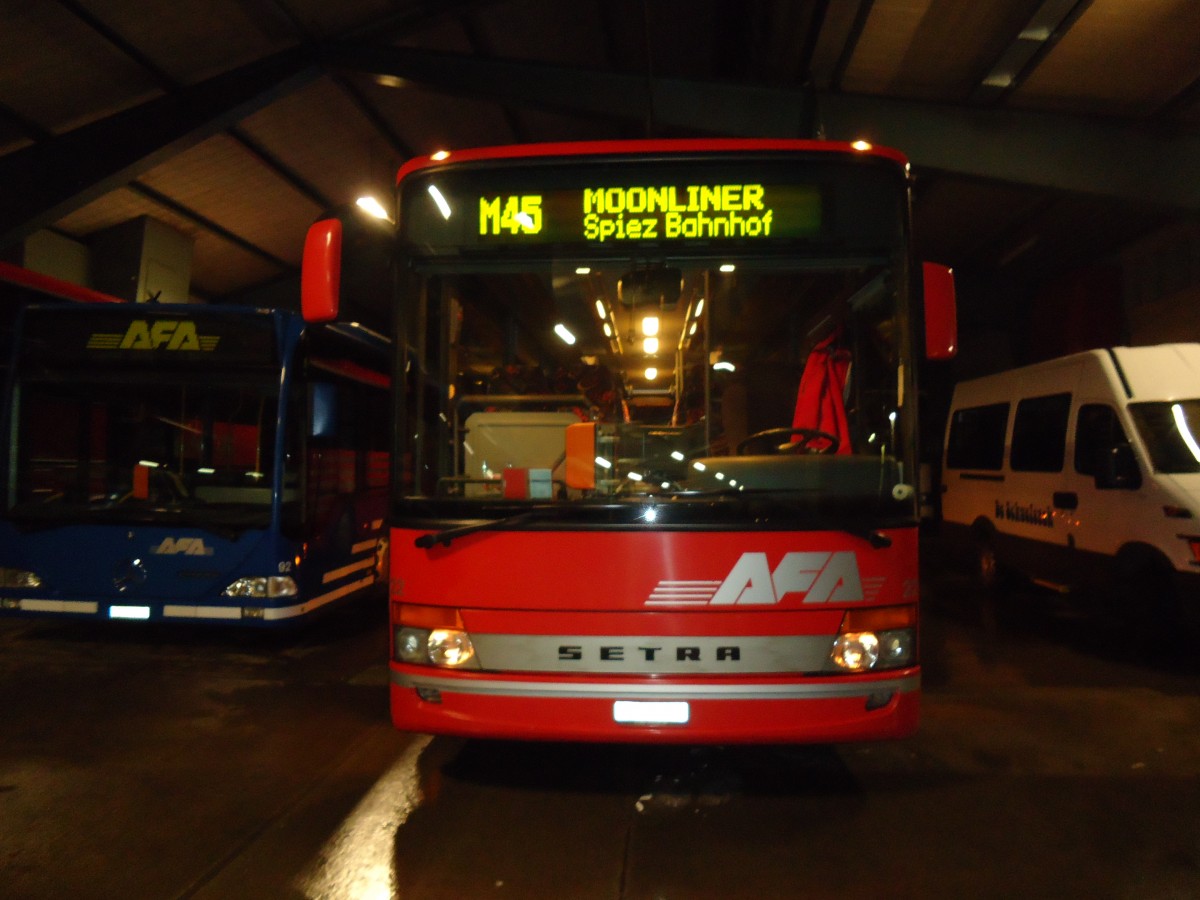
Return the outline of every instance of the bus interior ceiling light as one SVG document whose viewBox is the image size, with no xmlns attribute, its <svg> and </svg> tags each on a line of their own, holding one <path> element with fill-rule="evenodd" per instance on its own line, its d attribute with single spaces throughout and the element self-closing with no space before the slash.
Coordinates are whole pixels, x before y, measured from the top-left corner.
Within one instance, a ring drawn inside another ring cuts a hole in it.
<svg viewBox="0 0 1200 900">
<path fill-rule="evenodd" d="M 437 207 L 443 218 L 447 220 L 451 217 L 452 210 L 448 202 L 436 185 L 430 184 L 427 190 Z"/>
<path fill-rule="evenodd" d="M 376 218 L 387 221 L 392 221 L 387 212 L 380 202 L 373 196 L 365 195 L 357 198 L 356 205 L 370 215 Z"/>
<path fill-rule="evenodd" d="M 557 323 L 554 327 L 554 331 L 563 341 L 569 345 L 573 345 L 576 343 L 576 339 L 573 333 L 562 323 Z"/>
</svg>

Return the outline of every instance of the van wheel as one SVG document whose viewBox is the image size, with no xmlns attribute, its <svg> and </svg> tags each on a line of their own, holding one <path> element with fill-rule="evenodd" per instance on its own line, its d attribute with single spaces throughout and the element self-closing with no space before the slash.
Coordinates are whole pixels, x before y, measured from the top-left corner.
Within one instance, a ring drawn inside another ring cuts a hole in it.
<svg viewBox="0 0 1200 900">
<path fill-rule="evenodd" d="M 997 556 L 994 545 L 990 538 L 982 537 L 977 540 L 975 547 L 975 556 L 974 577 L 977 587 L 984 592 L 992 593 L 1000 591 L 1003 587 L 1005 582 L 1003 567 Z"/>
<path fill-rule="evenodd" d="M 1179 628 L 1186 625 L 1179 600 L 1175 592 L 1170 564 L 1165 560 L 1150 558 L 1137 560 L 1119 559 L 1116 586 L 1117 598 L 1123 609 L 1125 620 L 1130 623 L 1140 636 L 1145 637 L 1157 634 L 1163 628 Z"/>
<path fill-rule="evenodd" d="M 999 560 L 989 535 L 978 535 L 975 542 L 972 578 L 974 591 L 973 604 L 977 604 L 977 613 L 980 622 L 988 634 L 994 636 L 1000 631 L 1003 614 L 1003 590 L 1006 583 L 1003 566 Z"/>
</svg>

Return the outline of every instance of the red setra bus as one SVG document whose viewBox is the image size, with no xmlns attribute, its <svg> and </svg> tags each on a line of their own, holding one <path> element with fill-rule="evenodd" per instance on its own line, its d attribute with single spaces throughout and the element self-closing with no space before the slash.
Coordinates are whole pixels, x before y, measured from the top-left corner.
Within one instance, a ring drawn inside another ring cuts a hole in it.
<svg viewBox="0 0 1200 900">
<path fill-rule="evenodd" d="M 536 145 L 462 151 L 411 160 L 399 171 L 397 200 L 395 436 L 391 535 L 391 714 L 405 731 L 522 739 L 711 743 L 823 742 L 904 737 L 919 721 L 917 372 L 921 358 L 947 358 L 954 350 L 954 297 L 950 270 L 912 259 L 909 166 L 896 151 L 842 143 L 733 139 Z M 337 302 L 340 224 L 328 219 L 313 225 L 306 248 L 305 303 L 311 317 L 330 316 Z"/>
</svg>

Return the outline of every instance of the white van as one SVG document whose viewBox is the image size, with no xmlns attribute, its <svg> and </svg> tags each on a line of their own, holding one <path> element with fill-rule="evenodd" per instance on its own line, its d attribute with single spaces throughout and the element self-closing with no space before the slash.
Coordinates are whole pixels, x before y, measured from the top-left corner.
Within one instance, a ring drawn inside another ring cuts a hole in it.
<svg viewBox="0 0 1200 900">
<path fill-rule="evenodd" d="M 1019 573 L 1049 588 L 1117 588 L 1104 594 L 1152 614 L 1184 612 L 1192 622 L 1200 602 L 1200 343 L 1092 350 L 958 384 L 955 390 L 946 429 L 942 479 L 942 527 L 947 538 L 970 542 L 981 584 L 994 588 L 1005 573 Z"/>
</svg>

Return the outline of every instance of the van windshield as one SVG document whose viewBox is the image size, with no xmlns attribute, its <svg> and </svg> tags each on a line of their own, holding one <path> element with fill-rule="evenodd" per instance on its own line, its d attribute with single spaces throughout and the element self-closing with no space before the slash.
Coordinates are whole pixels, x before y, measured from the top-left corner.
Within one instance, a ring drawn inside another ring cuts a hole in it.
<svg viewBox="0 0 1200 900">
<path fill-rule="evenodd" d="M 1200 399 L 1178 401 L 1129 404 L 1129 409 L 1139 434 L 1148 449 L 1153 466 L 1157 472 L 1168 474 L 1200 473 Z"/>
</svg>

